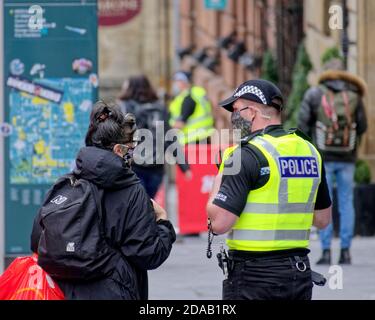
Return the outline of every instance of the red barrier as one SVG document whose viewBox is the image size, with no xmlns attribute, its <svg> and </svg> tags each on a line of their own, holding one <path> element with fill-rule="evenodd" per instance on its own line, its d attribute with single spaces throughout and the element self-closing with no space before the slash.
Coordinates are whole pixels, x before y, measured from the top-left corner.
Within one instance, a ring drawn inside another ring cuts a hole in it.
<svg viewBox="0 0 375 320">
<path fill-rule="evenodd" d="M 178 218 L 179 230 L 181 234 L 193 234 L 207 231 L 207 220 L 206 207 L 210 192 L 211 192 L 214 180 L 218 170 L 211 156 L 212 155 L 216 156 L 220 148 L 209 145 L 186 145 L 185 150 L 192 173 L 192 179 L 189 181 L 178 167 L 176 177 L 176 184 L 178 195 Z M 192 164 L 193 160 L 196 159 L 196 164 Z"/>
</svg>

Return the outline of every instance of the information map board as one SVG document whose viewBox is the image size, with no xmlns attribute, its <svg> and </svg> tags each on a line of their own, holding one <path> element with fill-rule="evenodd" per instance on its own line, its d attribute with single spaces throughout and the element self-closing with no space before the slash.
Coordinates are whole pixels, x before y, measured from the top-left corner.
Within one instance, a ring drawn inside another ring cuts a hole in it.
<svg viewBox="0 0 375 320">
<path fill-rule="evenodd" d="M 5 141 L 5 252 L 7 256 L 23 254 L 30 252 L 30 236 L 33 219 L 43 201 L 46 192 L 58 177 L 70 171 L 74 166 L 75 155 L 83 144 L 93 103 L 97 98 L 98 85 L 97 64 L 97 0 L 68 0 L 64 1 L 50 0 L 27 1 L 23 0 L 5 0 L 2 6 L 4 21 L 4 95 L 5 121 L 9 124 L 10 132 Z"/>
</svg>

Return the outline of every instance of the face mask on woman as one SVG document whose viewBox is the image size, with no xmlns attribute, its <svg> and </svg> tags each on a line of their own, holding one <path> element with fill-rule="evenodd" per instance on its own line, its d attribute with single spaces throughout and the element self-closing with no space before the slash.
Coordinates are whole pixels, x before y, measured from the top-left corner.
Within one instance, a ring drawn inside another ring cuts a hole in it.
<svg viewBox="0 0 375 320">
<path fill-rule="evenodd" d="M 122 144 L 120 145 L 121 149 L 121 155 L 118 153 L 114 151 L 114 153 L 122 157 L 122 158 L 125 163 L 126 167 L 130 167 L 133 161 L 133 158 L 135 146 L 134 144 L 130 145 L 126 144 Z"/>
</svg>

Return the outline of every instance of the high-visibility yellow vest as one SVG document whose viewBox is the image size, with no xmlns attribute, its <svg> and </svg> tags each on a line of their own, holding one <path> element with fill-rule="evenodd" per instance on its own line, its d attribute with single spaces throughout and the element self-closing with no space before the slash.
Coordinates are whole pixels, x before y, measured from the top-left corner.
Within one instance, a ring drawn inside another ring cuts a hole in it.
<svg viewBox="0 0 375 320">
<path fill-rule="evenodd" d="M 214 128 L 213 129 L 214 122 L 211 111 L 211 104 L 206 98 L 206 92 L 202 87 L 193 86 L 190 91 L 187 90 L 179 94 L 171 103 L 169 108 L 170 114 L 170 119 L 169 124 L 173 127 L 176 121 L 181 115 L 182 104 L 185 98 L 190 94 L 196 105 L 195 109 L 192 115 L 188 118 L 186 123 L 178 140 L 183 145 L 205 139 L 213 134 Z"/>
<path fill-rule="evenodd" d="M 249 143 L 257 147 L 268 160 L 269 168 L 262 168 L 263 172 L 270 175 L 268 182 L 261 188 L 249 191 L 246 205 L 239 218 L 228 235 L 227 244 L 230 250 L 257 251 L 267 251 L 284 250 L 296 248 L 307 248 L 309 244 L 309 235 L 313 220 L 313 216 L 318 187 L 321 180 L 322 161 L 319 153 L 313 145 L 296 134 L 292 133 L 281 137 L 274 137 L 267 134 L 253 138 Z M 220 171 L 223 171 L 223 163 L 234 151 L 237 147 L 232 147 L 224 155 Z"/>
</svg>

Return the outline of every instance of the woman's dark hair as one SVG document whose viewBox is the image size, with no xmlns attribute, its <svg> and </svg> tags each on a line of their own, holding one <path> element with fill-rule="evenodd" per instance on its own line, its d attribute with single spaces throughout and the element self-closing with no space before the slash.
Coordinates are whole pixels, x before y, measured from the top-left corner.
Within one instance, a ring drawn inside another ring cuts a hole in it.
<svg viewBox="0 0 375 320">
<path fill-rule="evenodd" d="M 90 116 L 90 122 L 88 131 L 85 140 L 86 146 L 95 146 L 104 149 L 112 149 L 115 144 L 124 144 L 132 142 L 134 133 L 136 130 L 136 124 L 134 115 L 129 113 L 124 115 L 120 108 L 115 104 L 108 104 L 103 101 L 98 101 L 94 106 Z"/>
<path fill-rule="evenodd" d="M 157 101 L 158 97 L 149 80 L 145 75 L 140 75 L 136 76 L 133 76 L 128 79 L 128 84 L 127 88 L 124 88 L 118 98 L 123 101 L 130 100 L 134 100 L 139 103 L 151 103 Z"/>
</svg>

